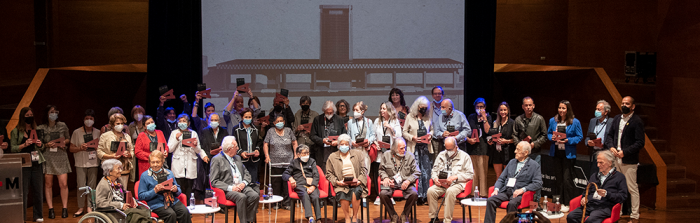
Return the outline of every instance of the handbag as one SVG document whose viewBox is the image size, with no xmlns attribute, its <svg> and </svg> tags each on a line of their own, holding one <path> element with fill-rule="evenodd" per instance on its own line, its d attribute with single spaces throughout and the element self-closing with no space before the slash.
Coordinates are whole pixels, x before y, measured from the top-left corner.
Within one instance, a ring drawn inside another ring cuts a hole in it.
<svg viewBox="0 0 700 223">
<path fill-rule="evenodd" d="M 306 183 L 305 187 L 308 187 L 306 188 L 313 186 L 312 184 L 313 180 L 313 178 L 308 178 L 305 176 L 305 172 L 303 168 L 303 164 L 302 166 L 300 161 L 300 167 L 302 174 L 306 181 Z"/>
<path fill-rule="evenodd" d="M 378 147 L 376 143 L 372 143 L 369 148 L 368 154 L 370 158 L 371 162 L 375 162 L 377 158 L 379 151 L 378 152 Z"/>
</svg>

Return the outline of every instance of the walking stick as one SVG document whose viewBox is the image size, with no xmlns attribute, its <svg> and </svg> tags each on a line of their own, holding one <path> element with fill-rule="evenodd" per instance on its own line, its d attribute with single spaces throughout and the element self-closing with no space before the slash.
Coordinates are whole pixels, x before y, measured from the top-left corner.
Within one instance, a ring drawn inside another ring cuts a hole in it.
<svg viewBox="0 0 700 223">
<path fill-rule="evenodd" d="M 586 193 L 584 199 L 587 199 L 589 193 L 589 189 L 591 185 L 594 185 L 596 189 L 596 193 L 597 193 L 598 187 L 594 182 L 592 182 L 588 184 L 586 188 Z M 583 204 L 583 209 L 581 222 L 583 223 L 586 216 L 585 215 L 587 204 L 589 202 L 587 202 Z"/>
</svg>

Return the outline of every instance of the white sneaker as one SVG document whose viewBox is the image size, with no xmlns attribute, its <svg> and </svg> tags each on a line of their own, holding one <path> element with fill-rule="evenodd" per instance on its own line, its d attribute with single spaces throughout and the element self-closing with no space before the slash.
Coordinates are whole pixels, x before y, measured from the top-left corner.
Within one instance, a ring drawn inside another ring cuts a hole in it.
<svg viewBox="0 0 700 223">
<path fill-rule="evenodd" d="M 393 198 L 391 198 L 392 204 L 395 204 L 395 202 Z"/>
<path fill-rule="evenodd" d="M 43 218 L 38 218 L 40 219 L 36 219 L 35 222 L 43 222 L 44 221 Z"/>
<path fill-rule="evenodd" d="M 570 212 L 569 211 L 569 206 L 563 205 L 561 207 L 561 212 L 566 213 Z"/>
<path fill-rule="evenodd" d="M 374 205 L 380 205 L 381 201 L 380 203 L 380 199 L 381 198 L 377 197 L 374 202 Z"/>
<path fill-rule="evenodd" d="M 309 218 L 309 223 L 314 223 L 315 222 L 313 217 Z"/>
</svg>

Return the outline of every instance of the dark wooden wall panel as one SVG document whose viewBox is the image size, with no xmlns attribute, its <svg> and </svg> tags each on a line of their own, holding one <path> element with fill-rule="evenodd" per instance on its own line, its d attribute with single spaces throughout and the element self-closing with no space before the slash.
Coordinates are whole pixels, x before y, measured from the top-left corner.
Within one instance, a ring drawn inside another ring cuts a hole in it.
<svg viewBox="0 0 700 223">
<path fill-rule="evenodd" d="M 0 67 L 0 76 L 1 84 L 15 84 L 18 82 L 28 84 L 36 71 L 36 63 L 34 41 L 34 10 L 33 1 L 0 1 L 0 7 L 3 11 L 0 14 L 0 29 L 2 33 L 0 37 Z M 0 96 L 0 101 L 6 102 L 2 100 L 4 96 Z"/>
</svg>

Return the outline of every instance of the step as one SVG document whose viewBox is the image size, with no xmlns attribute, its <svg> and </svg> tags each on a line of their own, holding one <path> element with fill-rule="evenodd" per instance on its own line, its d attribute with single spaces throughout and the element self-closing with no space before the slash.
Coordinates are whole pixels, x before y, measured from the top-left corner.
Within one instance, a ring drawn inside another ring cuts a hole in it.
<svg viewBox="0 0 700 223">
<path fill-rule="evenodd" d="M 665 151 L 660 151 L 658 152 L 661 157 L 666 165 L 668 166 L 676 164 L 676 153 Z"/>
<path fill-rule="evenodd" d="M 680 178 L 682 179 L 668 179 L 667 182 L 667 193 L 670 194 L 676 194 L 683 193 L 696 192 L 695 187 L 696 189 L 696 181 L 690 179 L 684 178 Z"/>
<path fill-rule="evenodd" d="M 666 140 L 660 139 L 650 139 L 652 143 L 658 152 L 667 151 L 667 144 L 668 144 Z"/>
<path fill-rule="evenodd" d="M 650 127 L 648 124 L 644 129 L 645 132 L 647 136 L 651 139 L 657 139 L 658 137 L 658 128 L 654 127 Z"/>
<path fill-rule="evenodd" d="M 670 165 L 667 165 L 667 178 L 668 180 L 683 179 L 686 177 L 686 168 L 687 167 L 675 164 L 674 164 Z"/>
<path fill-rule="evenodd" d="M 625 96 L 632 96 L 635 100 L 635 102 L 642 103 L 654 103 L 656 99 L 655 100 L 656 94 L 656 85 L 650 84 L 644 84 L 629 82 L 631 83 L 625 83 L 624 81 L 618 82 L 614 82 L 615 86 L 620 94 L 624 97 Z"/>
<path fill-rule="evenodd" d="M 667 208 L 672 208 L 693 207 L 697 207 L 697 206 L 700 202 L 700 194 L 696 193 L 685 193 L 681 194 L 677 194 L 669 195 L 667 197 Z"/>
</svg>

